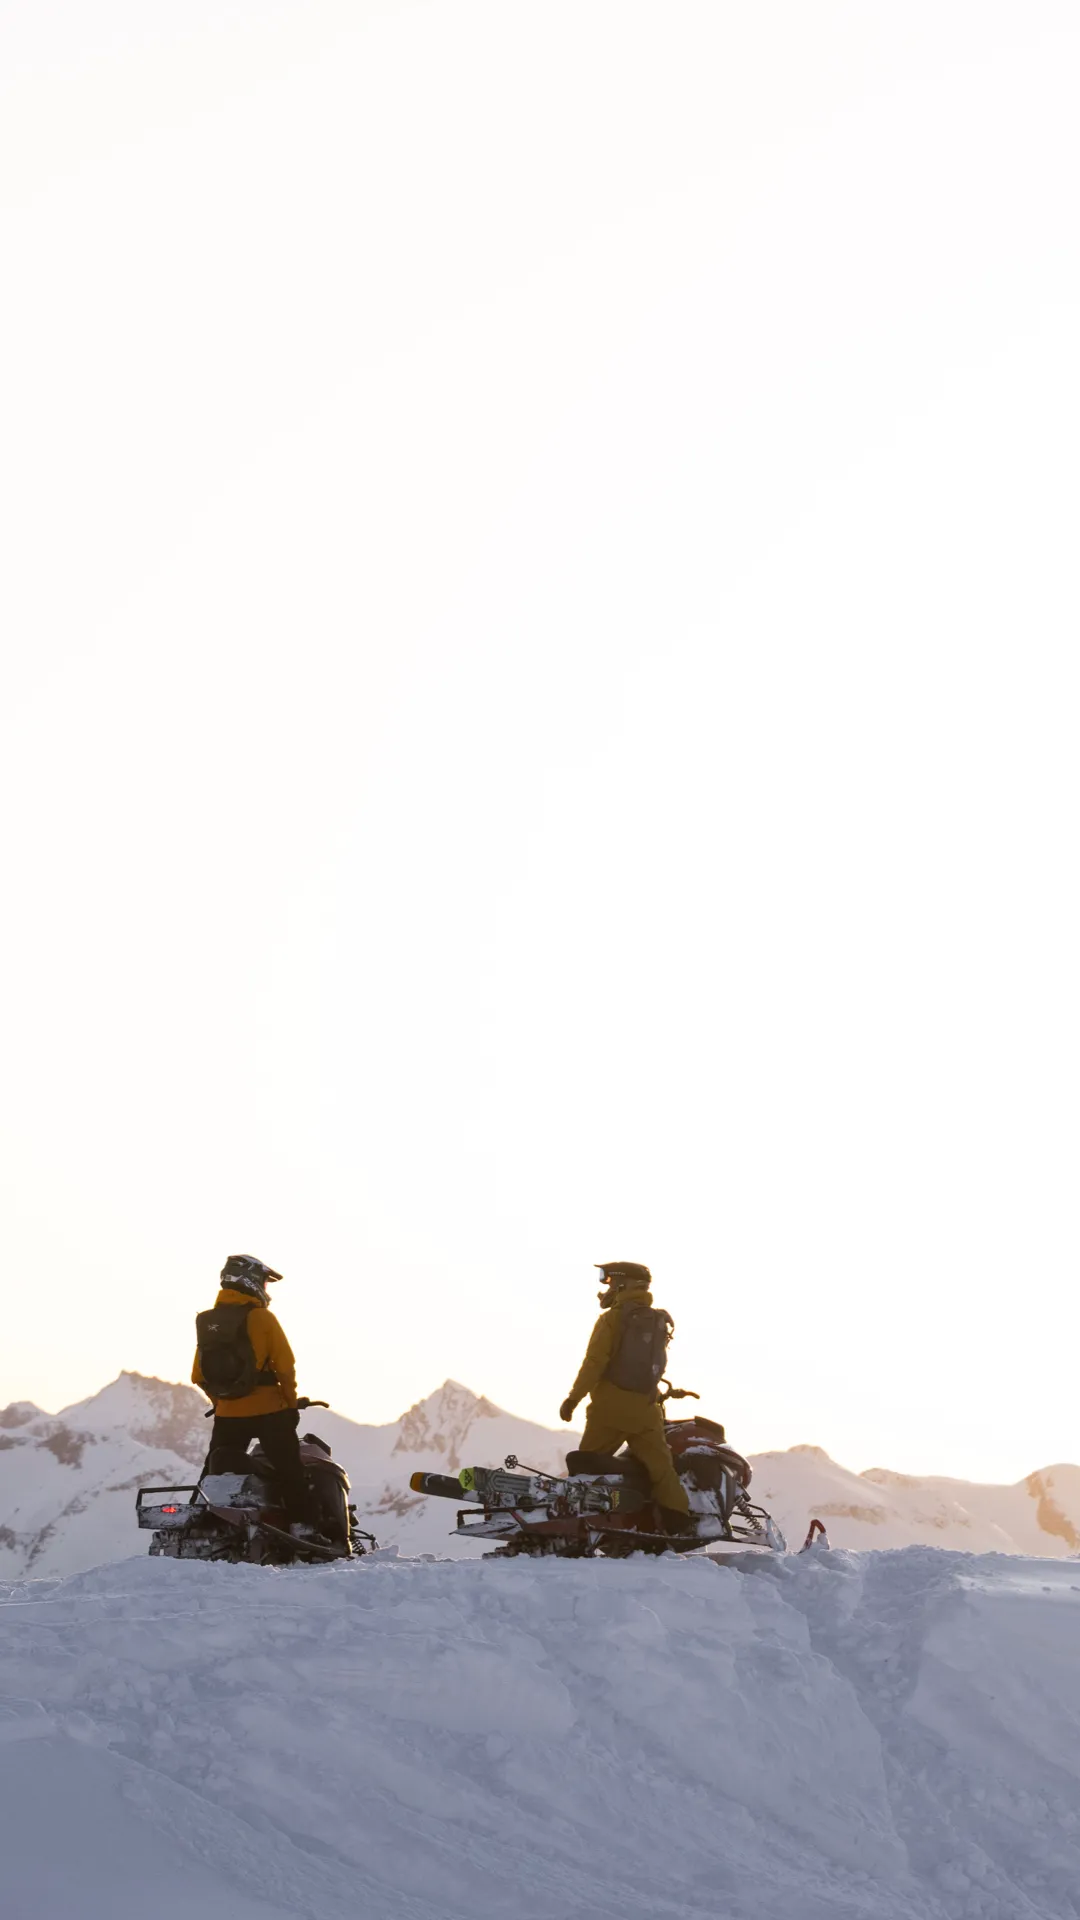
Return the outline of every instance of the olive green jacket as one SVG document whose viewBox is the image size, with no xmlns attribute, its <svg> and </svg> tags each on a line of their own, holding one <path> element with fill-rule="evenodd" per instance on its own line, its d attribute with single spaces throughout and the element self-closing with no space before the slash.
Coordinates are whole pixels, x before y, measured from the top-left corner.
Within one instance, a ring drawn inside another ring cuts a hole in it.
<svg viewBox="0 0 1080 1920">
<path fill-rule="evenodd" d="M 604 1377 L 617 1349 L 621 1333 L 621 1311 L 627 1307 L 652 1306 L 653 1300 L 651 1292 L 643 1287 L 621 1291 L 612 1307 L 604 1310 L 595 1324 L 583 1362 L 568 1398 L 572 1409 L 593 1390 Z"/>
</svg>

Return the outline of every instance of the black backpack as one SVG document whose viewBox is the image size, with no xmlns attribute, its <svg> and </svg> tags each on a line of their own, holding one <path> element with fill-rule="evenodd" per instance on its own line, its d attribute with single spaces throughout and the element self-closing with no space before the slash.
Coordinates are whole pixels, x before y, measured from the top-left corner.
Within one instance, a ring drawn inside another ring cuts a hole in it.
<svg viewBox="0 0 1080 1920">
<path fill-rule="evenodd" d="M 618 1344 L 605 1376 L 614 1385 L 628 1391 L 652 1396 L 665 1372 L 667 1361 L 667 1349 L 674 1330 L 674 1323 L 666 1310 L 641 1306 L 620 1309 L 621 1331 Z"/>
<path fill-rule="evenodd" d="M 196 1315 L 198 1355 L 204 1384 L 214 1400 L 227 1400 L 245 1397 L 259 1385 L 276 1383 L 277 1376 L 272 1369 L 258 1367 L 247 1323 L 248 1316 L 259 1303 L 254 1301 L 249 1304 L 218 1306 Z"/>
</svg>

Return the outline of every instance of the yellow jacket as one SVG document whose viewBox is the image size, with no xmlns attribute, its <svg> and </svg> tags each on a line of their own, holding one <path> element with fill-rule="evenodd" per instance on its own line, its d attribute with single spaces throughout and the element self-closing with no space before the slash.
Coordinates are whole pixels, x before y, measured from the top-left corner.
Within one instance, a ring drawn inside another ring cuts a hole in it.
<svg viewBox="0 0 1080 1920">
<path fill-rule="evenodd" d="M 255 1304 L 248 1316 L 247 1326 L 258 1368 L 270 1368 L 276 1375 L 276 1383 L 259 1386 L 243 1398 L 214 1401 L 215 1413 L 220 1417 L 251 1418 L 295 1407 L 297 1399 L 294 1355 L 275 1315 L 268 1309 Z M 215 1306 L 246 1305 L 252 1296 L 242 1291 L 224 1286 L 218 1292 Z M 192 1381 L 213 1399 L 204 1383 L 197 1350 L 191 1376 Z"/>
<path fill-rule="evenodd" d="M 595 1324 L 583 1362 L 568 1399 L 573 1408 L 587 1395 L 591 1394 L 603 1379 L 615 1353 L 621 1332 L 620 1313 L 628 1306 L 652 1306 L 653 1296 L 645 1287 L 621 1290 L 613 1306 L 603 1311 Z M 655 1404 L 655 1394 L 650 1396 L 628 1393 L 623 1389 L 614 1389 L 631 1402 L 640 1401 L 649 1404 Z"/>
</svg>

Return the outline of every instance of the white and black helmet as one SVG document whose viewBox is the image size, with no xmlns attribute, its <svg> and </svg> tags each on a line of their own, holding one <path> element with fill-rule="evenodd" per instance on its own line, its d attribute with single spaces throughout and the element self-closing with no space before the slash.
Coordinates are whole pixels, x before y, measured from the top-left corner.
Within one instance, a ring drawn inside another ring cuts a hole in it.
<svg viewBox="0 0 1080 1920">
<path fill-rule="evenodd" d="M 268 1299 L 266 1289 L 268 1284 L 281 1280 L 282 1274 L 254 1256 L 238 1255 L 228 1257 L 220 1275 L 221 1284 L 252 1295 L 266 1304 Z"/>
</svg>

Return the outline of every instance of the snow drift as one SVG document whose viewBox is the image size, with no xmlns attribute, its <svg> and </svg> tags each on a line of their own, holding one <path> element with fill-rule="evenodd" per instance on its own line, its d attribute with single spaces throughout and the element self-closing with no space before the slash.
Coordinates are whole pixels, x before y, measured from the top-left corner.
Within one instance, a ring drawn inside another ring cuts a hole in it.
<svg viewBox="0 0 1080 1920">
<path fill-rule="evenodd" d="M 407 1562 L 391 1556 L 298 1573 L 141 1559 L 74 1578 L 0 1587 L 0 1904 L 9 1920 L 272 1920 L 504 1920 L 635 1920 L 1073 1920 L 1080 1911 L 1080 1577 L 1072 1563 L 908 1551 L 766 1560 L 744 1574 L 700 1559 L 566 1564 Z"/>
</svg>

